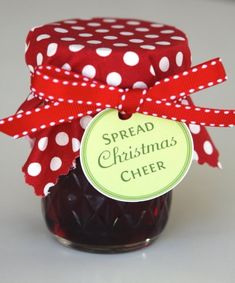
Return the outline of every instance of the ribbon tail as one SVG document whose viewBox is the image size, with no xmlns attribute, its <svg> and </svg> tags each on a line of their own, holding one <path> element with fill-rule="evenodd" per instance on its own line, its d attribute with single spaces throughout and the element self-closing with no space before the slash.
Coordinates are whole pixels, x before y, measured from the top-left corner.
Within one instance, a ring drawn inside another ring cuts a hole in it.
<svg viewBox="0 0 235 283">
<path fill-rule="evenodd" d="M 164 79 L 161 81 L 156 82 L 154 86 L 149 90 L 148 96 L 154 100 L 169 101 L 181 99 L 192 94 L 203 90 L 222 83 L 227 80 L 226 73 L 220 58 L 216 58 L 201 64 L 200 64 L 180 73 Z"/>
<path fill-rule="evenodd" d="M 172 120 L 186 123 L 191 124 L 195 124 L 203 126 L 216 127 L 231 127 L 235 126 L 235 111 L 233 110 L 216 109 L 208 108 L 204 108 L 192 106 L 188 106 L 166 102 L 167 103 L 162 103 L 156 108 L 154 112 L 160 117 L 165 118 Z"/>
<path fill-rule="evenodd" d="M 0 121 L 0 131 L 10 136 L 15 138 L 19 138 L 28 135 L 34 134 L 42 130 L 70 121 L 83 116 L 87 114 L 96 114 L 97 112 L 95 106 L 91 105 L 82 105 L 75 103 L 67 104 L 56 102 L 52 102 L 40 107 L 38 107 L 32 110 L 26 111 L 21 112 Z"/>
<path fill-rule="evenodd" d="M 38 108 L 42 104 L 41 100 L 35 97 L 34 98 L 32 93 L 27 98 L 20 106 L 17 111 L 15 115 L 12 115 L 8 117 L 1 120 L 0 121 L 0 132 L 1 132 L 11 137 L 14 137 L 22 128 L 21 132 L 25 131 L 25 125 L 22 124 L 20 120 L 23 116 L 28 116 L 34 109 Z M 21 128 L 18 128 L 18 123 L 21 124 Z"/>
</svg>

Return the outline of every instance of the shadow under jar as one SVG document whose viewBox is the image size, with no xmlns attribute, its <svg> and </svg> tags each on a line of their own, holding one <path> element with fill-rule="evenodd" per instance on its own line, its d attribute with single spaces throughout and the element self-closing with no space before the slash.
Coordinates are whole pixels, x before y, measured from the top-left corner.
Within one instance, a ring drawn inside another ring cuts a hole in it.
<svg viewBox="0 0 235 283">
<path fill-rule="evenodd" d="M 157 238 L 164 228 L 167 222 L 171 203 L 172 192 L 169 192 L 162 196 L 148 201 L 134 203 L 117 201 L 105 196 L 97 191 L 87 180 L 82 170 L 79 157 L 76 162 L 76 168 L 72 170 L 65 176 L 61 176 L 57 184 L 50 189 L 50 194 L 42 199 L 42 208 L 48 228 L 54 234 L 58 241 L 65 245 L 84 250 L 103 253 L 131 251 L 148 245 Z"/>
</svg>

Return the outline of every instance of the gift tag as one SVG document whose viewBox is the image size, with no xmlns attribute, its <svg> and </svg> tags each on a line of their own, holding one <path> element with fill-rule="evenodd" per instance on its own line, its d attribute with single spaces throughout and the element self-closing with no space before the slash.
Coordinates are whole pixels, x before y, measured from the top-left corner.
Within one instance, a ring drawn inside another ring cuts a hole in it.
<svg viewBox="0 0 235 283">
<path fill-rule="evenodd" d="M 123 120 L 119 118 L 118 111 L 114 109 L 109 109 L 101 112 L 91 121 L 84 134 L 82 140 L 80 154 L 81 162 L 84 173 L 89 181 L 98 191 L 107 196 L 116 200 L 131 202 L 135 202 L 149 200 L 160 196 L 171 190 L 182 181 L 190 167 L 192 161 L 193 143 L 190 132 L 185 124 L 169 120 L 136 113 L 132 115 L 129 119 Z"/>
</svg>

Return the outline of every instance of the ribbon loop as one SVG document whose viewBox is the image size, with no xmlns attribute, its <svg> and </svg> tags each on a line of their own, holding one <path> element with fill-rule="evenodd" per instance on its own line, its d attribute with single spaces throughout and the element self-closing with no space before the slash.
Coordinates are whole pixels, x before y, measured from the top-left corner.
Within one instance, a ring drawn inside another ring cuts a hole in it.
<svg viewBox="0 0 235 283">
<path fill-rule="evenodd" d="M 153 87 L 149 91 L 150 95 L 156 100 L 167 101 L 174 101 L 184 97 L 189 96 L 194 93 L 213 86 L 219 84 L 223 82 L 227 79 L 226 73 L 220 58 L 216 58 L 203 63 L 189 69 L 178 74 L 173 75 L 160 81 L 157 81 Z M 158 93 L 158 96 L 155 95 Z"/>
<path fill-rule="evenodd" d="M 31 78 L 31 91 L 37 96 L 43 100 L 50 101 L 57 101 L 63 103 L 84 103 L 91 102 L 94 104 L 98 103 L 102 101 L 106 104 L 111 104 L 111 108 L 117 105 L 120 97 L 120 93 L 124 91 L 116 87 L 112 87 L 101 83 L 70 71 L 67 71 L 54 66 L 46 66 L 42 65 L 37 68 Z M 111 93 L 113 95 L 106 95 Z"/>
</svg>

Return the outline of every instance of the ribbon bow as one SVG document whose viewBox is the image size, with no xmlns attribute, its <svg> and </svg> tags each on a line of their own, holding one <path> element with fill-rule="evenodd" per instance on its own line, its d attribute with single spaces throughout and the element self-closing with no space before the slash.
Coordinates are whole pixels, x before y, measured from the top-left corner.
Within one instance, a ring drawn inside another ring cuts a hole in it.
<svg viewBox="0 0 235 283">
<path fill-rule="evenodd" d="M 18 138 L 29 135 L 35 139 L 35 145 L 27 161 L 23 167 L 26 182 L 34 187 L 37 195 L 46 195 L 49 189 L 57 183 L 59 176 L 68 174 L 73 162 L 79 155 L 79 146 L 83 131 L 77 122 L 77 118 L 86 119 L 87 115 L 92 116 L 107 108 L 114 108 L 123 113 L 131 114 L 136 112 L 196 125 L 216 127 L 231 127 L 235 125 L 235 110 L 226 110 L 196 107 L 192 104 L 184 105 L 181 101 L 194 93 L 221 83 L 227 79 L 221 60 L 217 58 L 194 67 L 188 70 L 156 82 L 154 86 L 147 89 L 124 89 L 106 85 L 78 74 L 53 66 L 38 66 L 31 75 L 31 100 L 23 103 L 17 113 L 0 121 L 0 131 L 13 137 Z"/>
<path fill-rule="evenodd" d="M 235 110 L 230 110 L 214 109 L 183 105 L 179 101 L 190 95 L 201 90 L 214 86 L 223 82 L 227 79 L 226 74 L 221 59 L 217 58 L 191 68 L 188 70 L 156 82 L 154 86 L 148 89 L 123 89 L 113 86 L 109 86 L 80 75 L 52 66 L 38 66 L 31 78 L 31 90 L 34 96 L 42 100 L 44 105 L 43 105 L 32 110 L 16 114 L 0 121 L 0 131 L 17 138 L 81 117 L 85 115 L 95 114 L 107 108 L 113 108 L 117 109 L 121 112 L 130 114 L 136 112 L 160 117 L 191 124 L 196 124 L 204 126 L 219 127 L 231 127 L 235 125 Z"/>
</svg>

